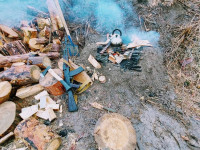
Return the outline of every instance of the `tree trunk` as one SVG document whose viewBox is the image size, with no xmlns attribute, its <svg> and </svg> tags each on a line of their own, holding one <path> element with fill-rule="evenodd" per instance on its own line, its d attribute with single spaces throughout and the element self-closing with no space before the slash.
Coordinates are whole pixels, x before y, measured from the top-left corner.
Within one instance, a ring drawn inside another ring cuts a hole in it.
<svg viewBox="0 0 200 150">
<path fill-rule="evenodd" d="M 11 64 L 18 62 L 22 62 L 26 63 L 29 58 L 30 58 L 29 54 L 24 54 L 22 55 L 6 56 L 0 56 L 0 68 L 9 67 L 13 65 Z M 59 57 L 61 55 L 57 52 L 50 52 L 46 54 L 45 53 L 41 53 L 40 52 L 39 57 L 49 57 L 51 59 L 55 59 Z"/>
<path fill-rule="evenodd" d="M 30 146 L 34 149 L 41 150 L 57 150 L 59 147 L 61 143 L 61 139 L 57 134 L 52 132 L 50 128 L 43 124 L 40 124 L 39 121 L 33 118 L 29 118 L 29 119 L 24 120 L 21 122 L 19 124 L 16 128 L 14 132 L 15 133 L 15 137 L 23 140 L 27 146 Z"/>
<path fill-rule="evenodd" d="M 0 74 L 0 79 L 4 81 L 10 81 L 11 84 L 16 85 L 23 86 L 21 85 L 26 85 L 32 83 L 36 83 L 38 82 L 40 77 L 40 73 L 41 71 L 39 67 L 34 65 L 24 65 L 22 66 L 12 67 L 8 69 Z"/>
<path fill-rule="evenodd" d="M 61 95 L 64 94 L 65 90 L 62 84 L 49 73 L 47 73 L 45 77 L 41 78 L 40 79 L 40 85 L 41 85 L 51 94 L 55 96 Z M 61 77 L 62 78 L 64 78 L 63 72 L 59 69 L 53 69 L 57 75 Z"/>
<path fill-rule="evenodd" d="M 4 82 L 0 82 L 0 104 L 8 100 L 9 99 L 12 88 L 11 84 L 7 81 L 2 81 Z"/>
<path fill-rule="evenodd" d="M 26 98 L 30 96 L 32 96 L 40 92 L 44 89 L 41 85 L 37 84 L 32 86 L 26 87 L 24 87 L 17 90 L 16 95 L 18 97 L 22 99 Z"/>
<path fill-rule="evenodd" d="M 16 41 L 4 44 L 4 51 L 5 51 L 9 52 L 4 54 L 15 55 L 25 54 L 29 52 L 29 51 L 24 45 L 21 40 L 17 40 L 19 41 Z"/>
<path fill-rule="evenodd" d="M 41 68 L 44 69 L 49 66 L 51 66 L 51 60 L 46 56 L 42 57 L 42 56 L 38 57 L 29 57 L 28 62 L 27 60 L 27 64 L 36 65 Z"/>
</svg>

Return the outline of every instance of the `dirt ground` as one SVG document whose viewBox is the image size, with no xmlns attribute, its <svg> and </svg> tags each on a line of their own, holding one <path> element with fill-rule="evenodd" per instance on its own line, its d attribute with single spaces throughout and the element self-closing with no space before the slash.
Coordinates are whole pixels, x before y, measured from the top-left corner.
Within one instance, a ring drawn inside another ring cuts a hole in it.
<svg viewBox="0 0 200 150">
<path fill-rule="evenodd" d="M 129 119 L 132 123 L 136 131 L 137 141 L 137 150 L 195 150 L 200 149 L 200 123 L 199 119 L 195 117 L 187 116 L 179 105 L 175 105 L 179 95 L 175 94 L 175 89 L 172 82 L 171 82 L 164 62 L 163 41 L 160 41 L 162 47 L 156 48 L 145 47 L 140 62 L 142 68 L 142 72 L 122 71 L 119 66 L 109 63 L 96 71 L 106 76 L 107 82 L 102 84 L 97 81 L 85 92 L 80 95 L 78 99 L 79 112 L 68 113 L 66 104 L 67 96 L 63 95 L 59 97 L 53 97 L 57 100 L 61 99 L 61 103 L 63 106 L 63 111 L 62 116 L 57 112 L 58 119 L 54 120 L 50 125 L 54 131 L 58 133 L 65 129 L 68 134 L 64 137 L 62 137 L 62 144 L 59 150 L 97 150 L 98 146 L 95 142 L 93 134 L 94 128 L 97 121 L 102 115 L 108 112 L 92 108 L 89 103 L 92 102 L 97 102 L 105 106 L 112 108 Z M 90 34 L 84 43 L 86 43 L 85 47 L 81 50 L 80 56 L 75 61 L 76 63 L 93 68 L 87 60 L 87 59 L 91 53 L 95 57 L 97 47 L 95 42 L 100 41 L 105 41 L 104 36 L 100 36 L 95 34 Z M 12 139 L 2 147 L 0 147 L 3 150 L 13 150 L 17 148 L 24 147 L 22 145 Z M 31 98 L 24 100 L 28 103 L 33 103 Z M 63 126 L 59 127 L 60 120 L 62 120 Z M 178 11 L 169 13 L 175 14 Z M 139 13 L 143 10 L 140 8 Z M 158 25 L 162 25 L 161 21 Z M 152 26 L 153 29 L 157 28 Z"/>
</svg>

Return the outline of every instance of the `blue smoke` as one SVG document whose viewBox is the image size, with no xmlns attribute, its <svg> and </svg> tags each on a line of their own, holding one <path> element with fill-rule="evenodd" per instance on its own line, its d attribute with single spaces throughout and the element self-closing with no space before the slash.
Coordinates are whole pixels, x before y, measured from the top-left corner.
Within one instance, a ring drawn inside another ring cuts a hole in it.
<svg viewBox="0 0 200 150">
<path fill-rule="evenodd" d="M 123 40 L 125 44 L 129 43 L 131 41 L 132 35 L 137 35 L 141 39 L 145 40 L 149 40 L 152 44 L 157 45 L 159 38 L 159 33 L 152 31 L 148 32 L 142 31 L 134 25 L 133 21 L 139 19 L 136 13 L 133 9 L 132 2 L 127 0 L 60 0 L 61 5 L 67 20 L 68 20 L 72 23 L 84 23 L 89 22 L 91 26 L 95 29 L 100 33 L 104 34 L 108 33 L 112 33 L 113 30 L 117 28 L 121 30 L 123 34 Z M 27 14 L 27 5 L 31 6 L 43 11 L 48 12 L 46 4 L 46 0 L 0 0 L 0 24 L 4 24 L 10 26 L 16 26 L 20 25 L 20 21 L 25 20 L 30 21 L 35 17 Z"/>
<path fill-rule="evenodd" d="M 134 26 L 133 21 L 138 19 L 138 17 L 133 9 L 133 7 L 131 1 L 123 0 L 73 0 L 70 4 L 68 3 L 64 5 L 63 5 L 65 10 L 66 9 L 69 13 L 67 14 L 71 15 L 67 18 L 70 22 L 84 23 L 88 21 L 98 32 L 103 33 L 112 33 L 113 30 L 117 28 L 123 31 L 123 41 L 125 44 L 130 43 L 133 35 L 135 35 L 142 40 L 149 40 L 152 44 L 156 46 L 160 36 L 158 32 L 152 31 L 147 32 L 143 31 L 137 27 Z"/>
</svg>

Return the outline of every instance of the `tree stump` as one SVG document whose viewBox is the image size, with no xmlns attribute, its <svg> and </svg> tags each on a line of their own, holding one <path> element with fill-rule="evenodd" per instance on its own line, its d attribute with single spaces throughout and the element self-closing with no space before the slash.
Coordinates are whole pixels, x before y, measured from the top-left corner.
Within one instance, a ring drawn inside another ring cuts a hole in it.
<svg viewBox="0 0 200 150">
<path fill-rule="evenodd" d="M 2 136 L 10 127 L 14 121 L 15 120 L 16 112 L 16 107 L 15 103 L 14 103 L 10 101 L 6 102 L 5 102 L 0 105 L 0 136 Z"/>
<path fill-rule="evenodd" d="M 94 133 L 95 139 L 98 144 L 99 148 L 103 149 L 122 150 L 135 150 L 136 146 L 136 134 L 134 129 L 130 121 L 125 117 L 119 114 L 115 113 L 110 113 L 112 114 L 106 114 L 101 117 L 98 121 L 95 127 Z"/>
<path fill-rule="evenodd" d="M 41 71 L 39 67 L 34 65 L 24 65 L 20 66 L 12 67 L 8 69 L 0 74 L 0 79 L 3 81 L 11 81 L 9 82 L 13 85 L 17 85 L 20 86 L 38 82 L 40 77 L 40 73 Z"/>
<path fill-rule="evenodd" d="M 27 146 L 31 146 L 33 149 L 40 150 L 57 150 L 59 147 L 61 143 L 61 139 L 57 134 L 52 132 L 50 128 L 43 124 L 40 124 L 39 121 L 33 118 L 28 118 L 30 119 L 23 120 L 23 121 L 19 123 L 14 132 L 16 138 L 22 139 Z"/>
<path fill-rule="evenodd" d="M 61 95 L 64 94 L 65 90 L 63 85 L 55 78 L 49 73 L 47 73 L 43 78 L 41 77 L 39 82 L 41 86 L 42 86 L 51 94 L 55 96 Z M 64 78 L 64 76 L 63 71 L 62 71 L 59 69 L 53 69 L 53 70 L 56 74 L 62 78 Z"/>
<path fill-rule="evenodd" d="M 8 100 L 9 99 L 12 88 L 11 84 L 7 81 L 2 81 L 4 82 L 0 82 L 0 104 Z"/>
</svg>

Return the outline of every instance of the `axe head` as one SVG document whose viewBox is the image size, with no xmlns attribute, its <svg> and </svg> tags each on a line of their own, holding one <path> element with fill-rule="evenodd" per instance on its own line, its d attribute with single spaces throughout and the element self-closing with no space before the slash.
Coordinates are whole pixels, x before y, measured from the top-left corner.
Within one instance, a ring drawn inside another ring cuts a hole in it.
<svg viewBox="0 0 200 150">
<path fill-rule="evenodd" d="M 43 78 L 47 73 L 50 68 L 51 70 L 51 67 L 49 65 L 44 71 L 40 73 L 40 76 Z"/>
</svg>

